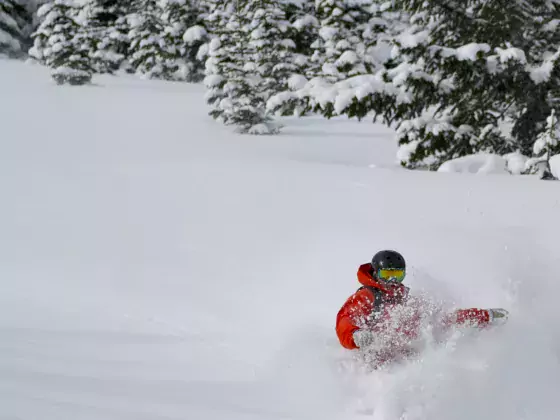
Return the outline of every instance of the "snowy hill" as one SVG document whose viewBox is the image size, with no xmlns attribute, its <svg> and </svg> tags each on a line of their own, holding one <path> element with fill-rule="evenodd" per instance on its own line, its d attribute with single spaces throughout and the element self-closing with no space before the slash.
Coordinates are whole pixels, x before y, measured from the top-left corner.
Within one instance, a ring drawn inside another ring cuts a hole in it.
<svg viewBox="0 0 560 420">
<path fill-rule="evenodd" d="M 521 177 L 414 172 L 396 166 L 393 133 L 381 126 L 345 120 L 287 119 L 281 135 L 270 137 L 236 136 L 207 116 L 202 87 L 125 78 L 98 77 L 95 87 L 55 87 L 44 68 L 0 60 L 0 191 L 2 195 L 0 251 L 0 419 L 58 420 L 161 419 L 373 419 L 378 420 L 555 419 L 560 378 L 560 311 L 558 307 L 560 255 L 560 188 L 557 183 Z M 380 248 L 399 248 L 413 268 L 407 285 L 456 306 L 507 307 L 511 313 L 510 323 L 499 330 L 457 340 L 453 346 L 428 350 L 421 361 L 370 374 L 362 369 L 354 354 L 340 348 L 333 329 L 337 310 L 357 287 L 356 268 Z"/>
</svg>

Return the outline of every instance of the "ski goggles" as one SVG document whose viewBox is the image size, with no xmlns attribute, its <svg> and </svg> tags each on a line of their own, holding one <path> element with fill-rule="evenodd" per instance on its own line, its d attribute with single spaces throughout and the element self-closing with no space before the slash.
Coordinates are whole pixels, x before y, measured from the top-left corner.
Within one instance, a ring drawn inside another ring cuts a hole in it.
<svg viewBox="0 0 560 420">
<path fill-rule="evenodd" d="M 392 282 L 396 282 L 400 283 L 404 280 L 405 276 L 405 270 L 403 269 L 379 269 L 377 273 L 378 279 L 385 281 Z"/>
</svg>

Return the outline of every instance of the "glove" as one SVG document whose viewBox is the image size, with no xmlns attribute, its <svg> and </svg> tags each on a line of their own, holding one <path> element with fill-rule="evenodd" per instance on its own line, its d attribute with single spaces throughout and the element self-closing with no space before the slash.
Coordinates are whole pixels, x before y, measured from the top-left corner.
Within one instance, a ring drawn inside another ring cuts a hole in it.
<svg viewBox="0 0 560 420">
<path fill-rule="evenodd" d="M 509 317 L 509 312 L 506 310 L 502 308 L 490 308 L 492 309 L 487 309 L 489 316 L 489 324 L 498 324 L 498 325 L 506 323 Z"/>
<path fill-rule="evenodd" d="M 374 342 L 374 334 L 370 331 L 357 329 L 353 334 L 354 343 L 355 343 L 358 348 L 361 348 L 366 347 Z"/>
</svg>

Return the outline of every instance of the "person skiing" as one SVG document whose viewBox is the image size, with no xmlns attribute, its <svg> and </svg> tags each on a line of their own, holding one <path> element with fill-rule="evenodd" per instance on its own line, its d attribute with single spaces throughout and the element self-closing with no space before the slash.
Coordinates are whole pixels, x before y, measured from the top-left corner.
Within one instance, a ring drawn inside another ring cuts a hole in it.
<svg viewBox="0 0 560 420">
<path fill-rule="evenodd" d="M 358 281 L 363 285 L 353 295 L 349 297 L 337 314 L 336 323 L 336 332 L 341 345 L 345 348 L 353 350 L 367 347 L 378 341 L 385 341 L 385 346 L 383 359 L 387 361 L 400 351 L 406 351 L 407 344 L 418 337 L 422 312 L 422 308 L 415 305 L 409 297 L 409 288 L 403 285 L 406 274 L 406 262 L 401 254 L 392 250 L 383 250 L 374 255 L 371 262 L 360 266 L 357 273 Z M 443 317 L 440 322 L 442 329 L 454 325 L 472 325 L 483 328 L 498 321 L 505 322 L 509 312 L 500 308 L 484 309 L 473 308 L 457 310 Z"/>
</svg>

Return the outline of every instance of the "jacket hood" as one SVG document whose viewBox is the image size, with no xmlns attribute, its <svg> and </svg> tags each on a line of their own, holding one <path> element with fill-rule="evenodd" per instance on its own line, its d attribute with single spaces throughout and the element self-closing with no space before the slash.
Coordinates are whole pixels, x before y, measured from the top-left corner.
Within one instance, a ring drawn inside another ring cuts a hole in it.
<svg viewBox="0 0 560 420">
<path fill-rule="evenodd" d="M 391 296 L 398 295 L 405 297 L 408 295 L 408 288 L 402 284 L 398 284 L 390 285 L 382 284 L 378 282 L 373 278 L 372 273 L 372 267 L 371 263 L 367 263 L 360 266 L 357 274 L 358 280 L 362 285 L 376 288 Z"/>
</svg>

